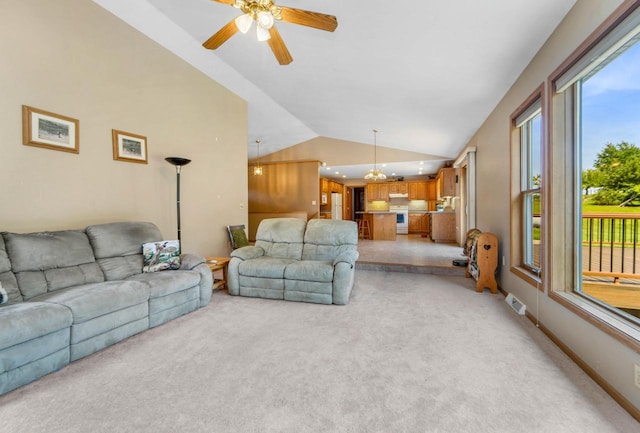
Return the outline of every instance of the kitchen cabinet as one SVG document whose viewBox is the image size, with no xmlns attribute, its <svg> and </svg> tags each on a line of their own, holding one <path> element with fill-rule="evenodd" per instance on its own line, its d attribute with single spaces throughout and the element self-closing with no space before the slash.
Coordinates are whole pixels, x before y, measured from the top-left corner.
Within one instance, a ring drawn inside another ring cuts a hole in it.
<svg viewBox="0 0 640 433">
<path fill-rule="evenodd" d="M 399 181 L 397 182 L 393 182 L 389 183 L 389 193 L 392 194 L 407 194 L 408 192 L 408 182 L 405 182 Z"/>
<path fill-rule="evenodd" d="M 389 183 L 368 183 L 366 189 L 366 198 L 368 202 L 375 201 L 389 201 Z"/>
<path fill-rule="evenodd" d="M 431 230 L 431 216 L 427 213 L 413 213 L 409 212 L 409 233 L 425 233 L 430 236 Z"/>
<path fill-rule="evenodd" d="M 419 233 L 421 229 L 422 222 L 421 215 L 419 214 L 415 214 L 409 213 L 408 228 L 409 233 Z"/>
<path fill-rule="evenodd" d="M 343 184 L 333 181 L 329 181 L 330 191 L 333 193 L 338 193 L 342 194 L 343 192 Z"/>
<path fill-rule="evenodd" d="M 328 193 L 330 193 L 331 192 L 329 188 L 329 180 L 325 178 L 321 178 L 320 180 L 321 184 L 321 192 Z"/>
<path fill-rule="evenodd" d="M 409 181 L 408 196 L 409 200 L 428 200 L 428 192 L 427 181 Z"/>
<path fill-rule="evenodd" d="M 408 226 L 409 233 L 423 233 L 430 234 L 430 215 L 427 213 L 411 213 L 410 211 L 409 216 Z"/>
<path fill-rule="evenodd" d="M 343 184 L 334 181 L 329 179 L 324 178 L 320 178 L 320 203 L 322 207 L 321 210 L 326 211 L 325 206 L 330 210 L 331 208 L 331 193 L 343 193 Z"/>
<path fill-rule="evenodd" d="M 437 184 L 435 179 L 426 182 L 427 193 L 427 197 L 426 200 L 431 201 L 437 201 L 437 189 L 436 191 Z"/>
<path fill-rule="evenodd" d="M 453 212 L 435 212 L 430 214 L 431 218 L 431 237 L 433 241 L 451 242 L 455 242 L 456 238 L 456 214 Z"/>
<path fill-rule="evenodd" d="M 442 197 L 452 197 L 456 195 L 456 176 L 455 171 L 456 169 L 452 167 L 446 168 L 441 168 L 438 173 L 436 178 L 438 199 Z"/>
</svg>

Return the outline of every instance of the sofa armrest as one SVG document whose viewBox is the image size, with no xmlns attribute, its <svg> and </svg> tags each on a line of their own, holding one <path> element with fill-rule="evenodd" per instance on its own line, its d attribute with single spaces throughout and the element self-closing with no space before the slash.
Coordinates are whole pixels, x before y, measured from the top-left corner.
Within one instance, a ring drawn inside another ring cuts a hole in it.
<svg viewBox="0 0 640 433">
<path fill-rule="evenodd" d="M 204 257 L 195 254 L 189 253 L 184 253 L 186 254 L 181 254 L 180 259 L 181 263 L 180 270 L 191 270 L 200 264 L 205 262 Z"/>
<path fill-rule="evenodd" d="M 335 266 L 339 263 L 343 262 L 349 264 L 353 268 L 359 256 L 358 251 L 354 250 L 349 250 L 347 251 L 343 251 L 337 255 L 333 262 L 333 266 Z"/>
<path fill-rule="evenodd" d="M 201 278 L 199 284 L 200 297 L 199 307 L 205 307 L 210 301 L 212 293 L 213 277 L 211 270 L 205 261 L 204 257 L 191 253 L 185 253 L 180 255 L 181 263 L 180 270 L 187 271 L 194 271 L 199 273 Z"/>
<path fill-rule="evenodd" d="M 234 257 L 244 261 L 245 260 L 254 259 L 259 257 L 264 256 L 265 252 L 261 247 L 251 246 L 247 246 L 234 250 L 231 254 L 232 259 Z"/>
</svg>

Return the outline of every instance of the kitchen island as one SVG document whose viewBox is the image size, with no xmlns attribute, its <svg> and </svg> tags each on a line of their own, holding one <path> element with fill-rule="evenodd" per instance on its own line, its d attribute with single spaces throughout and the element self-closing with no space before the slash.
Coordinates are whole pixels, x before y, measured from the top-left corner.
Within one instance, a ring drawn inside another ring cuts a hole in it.
<svg viewBox="0 0 640 433">
<path fill-rule="evenodd" d="M 365 212 L 363 215 L 363 219 L 369 222 L 370 231 L 372 240 L 396 240 L 396 234 L 397 230 L 396 223 L 396 212 L 385 212 L 381 211 L 379 212 Z"/>
<path fill-rule="evenodd" d="M 456 216 L 455 212 L 430 212 L 431 222 L 431 237 L 434 242 L 456 242 Z"/>
</svg>

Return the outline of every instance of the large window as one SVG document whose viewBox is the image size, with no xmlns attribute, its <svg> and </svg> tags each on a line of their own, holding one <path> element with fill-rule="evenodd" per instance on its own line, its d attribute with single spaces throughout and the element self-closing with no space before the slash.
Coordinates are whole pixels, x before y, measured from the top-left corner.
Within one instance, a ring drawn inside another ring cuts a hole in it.
<svg viewBox="0 0 640 433">
<path fill-rule="evenodd" d="M 543 239 L 543 172 L 542 168 L 543 146 L 543 127 L 542 104 L 543 86 L 539 87 L 518 109 L 511 117 L 512 127 L 511 152 L 512 180 L 512 212 L 511 219 L 512 233 L 511 237 L 512 261 L 512 270 L 533 284 L 537 284 L 542 269 Z"/>
<path fill-rule="evenodd" d="M 640 8 L 616 19 L 618 23 L 605 31 L 571 63 L 569 67 L 553 81 L 556 93 L 554 107 L 563 109 L 554 119 L 562 119 L 562 136 L 554 137 L 554 143 L 564 143 L 567 148 L 563 155 L 568 158 L 565 197 L 570 199 L 561 204 L 562 196 L 554 203 L 557 207 L 564 206 L 568 215 L 565 236 L 572 246 L 573 263 L 567 263 L 573 271 L 571 280 L 565 281 L 571 290 L 624 320 L 640 324 L 640 69 Z M 555 171 L 563 167 L 558 163 Z"/>
<path fill-rule="evenodd" d="M 542 148 L 541 133 L 542 121 L 539 101 L 534 106 L 534 113 L 519 125 L 521 134 L 521 211 L 523 228 L 522 243 L 522 266 L 536 273 L 540 273 L 541 265 L 540 231 L 542 218 L 541 199 L 541 184 L 542 180 L 541 161 L 541 154 Z"/>
</svg>

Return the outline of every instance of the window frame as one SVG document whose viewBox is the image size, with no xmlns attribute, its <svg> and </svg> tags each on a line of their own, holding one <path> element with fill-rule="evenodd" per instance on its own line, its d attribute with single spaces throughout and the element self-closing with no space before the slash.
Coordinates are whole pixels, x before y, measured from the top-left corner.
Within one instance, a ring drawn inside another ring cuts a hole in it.
<svg viewBox="0 0 640 433">
<path fill-rule="evenodd" d="M 536 88 L 510 116 L 511 138 L 510 142 L 511 160 L 511 198 L 510 239 L 511 244 L 510 253 L 510 271 L 531 285 L 539 288 L 539 290 L 544 291 L 543 279 L 545 250 L 546 218 L 545 188 L 546 180 L 545 167 L 546 147 L 546 121 L 545 86 L 543 82 Z M 538 188 L 524 189 L 525 168 L 523 166 L 524 154 L 524 145 L 522 125 L 531 121 L 539 113 L 541 117 L 540 145 L 541 183 Z M 525 224 L 526 213 L 525 208 L 525 195 L 539 193 L 542 205 L 540 235 L 540 269 L 536 268 L 527 263 L 527 228 Z"/>
<path fill-rule="evenodd" d="M 542 263 L 539 256 L 539 265 L 537 268 L 534 262 L 533 245 L 534 241 L 533 224 L 529 224 L 529 221 L 533 222 L 534 214 L 535 196 L 539 195 L 541 205 L 543 196 L 541 183 L 536 187 L 533 185 L 531 168 L 532 164 L 534 147 L 533 142 L 534 133 L 533 128 L 533 122 L 539 115 L 540 119 L 540 153 L 538 156 L 542 161 L 542 154 L 543 150 L 542 145 L 542 114 L 539 100 L 529 107 L 533 108 L 537 107 L 523 122 L 518 121 L 516 125 L 520 130 L 520 142 L 521 152 L 520 156 L 521 170 L 521 189 L 520 193 L 521 197 L 520 206 L 523 227 L 521 243 L 522 243 L 522 259 L 521 266 L 536 274 L 540 274 L 542 269 Z M 539 249 L 540 256 L 543 245 L 541 241 Z M 540 181 L 544 180 L 540 171 Z M 543 209 L 541 208 L 541 217 Z"/>
<path fill-rule="evenodd" d="M 595 301 L 575 290 L 576 278 L 581 278 L 580 246 L 580 237 L 577 232 L 581 198 L 578 192 L 581 164 L 579 147 L 580 143 L 580 134 L 578 118 L 580 114 L 580 86 L 574 83 L 567 85 L 567 76 L 581 70 L 579 65 L 589 64 L 594 51 L 601 42 L 611 40 L 611 35 L 619 34 L 624 21 L 631 15 L 640 11 L 640 2 L 625 2 L 606 20 L 548 77 L 547 84 L 550 94 L 548 99 L 549 168 L 547 172 L 547 179 L 554 187 L 547 196 L 548 223 L 550 228 L 550 238 L 563 240 L 561 242 L 549 243 L 549 253 L 546 271 L 549 289 L 549 297 L 635 351 L 640 351 L 640 326 L 616 314 L 611 308 Z"/>
</svg>

